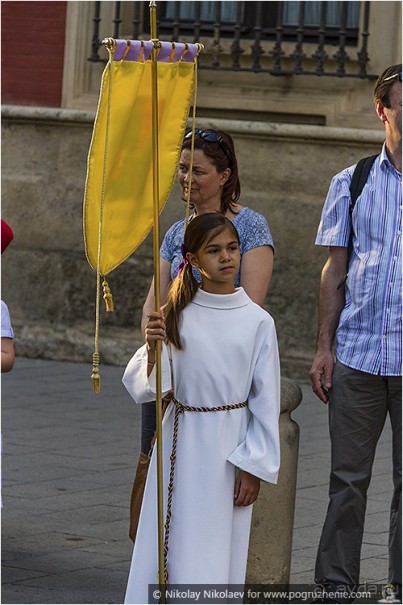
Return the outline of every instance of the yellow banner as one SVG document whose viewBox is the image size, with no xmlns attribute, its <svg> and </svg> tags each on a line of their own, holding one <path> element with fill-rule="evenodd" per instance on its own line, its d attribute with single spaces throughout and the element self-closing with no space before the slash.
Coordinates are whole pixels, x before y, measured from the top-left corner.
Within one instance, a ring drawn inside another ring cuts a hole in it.
<svg viewBox="0 0 403 605">
<path fill-rule="evenodd" d="M 86 184 L 84 202 L 84 235 L 86 256 L 90 265 L 96 270 L 98 262 L 98 248 L 100 240 L 100 273 L 105 276 L 132 254 L 145 238 L 153 225 L 152 144 L 151 62 L 113 61 L 108 63 L 103 73 L 99 104 L 88 157 Z M 159 173 L 159 211 L 164 207 L 174 181 L 194 86 L 195 62 L 160 63 L 156 64 L 158 69 Z"/>
</svg>

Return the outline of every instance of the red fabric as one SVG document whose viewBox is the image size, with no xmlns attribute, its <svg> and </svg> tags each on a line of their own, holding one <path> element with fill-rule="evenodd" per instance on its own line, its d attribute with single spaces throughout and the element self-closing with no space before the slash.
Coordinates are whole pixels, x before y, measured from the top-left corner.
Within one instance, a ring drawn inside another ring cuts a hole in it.
<svg viewBox="0 0 403 605">
<path fill-rule="evenodd" d="M 10 226 L 2 219 L 1 220 L 1 252 L 2 254 L 7 247 L 8 247 L 9 243 L 13 240 L 14 236 L 14 234 Z"/>
</svg>

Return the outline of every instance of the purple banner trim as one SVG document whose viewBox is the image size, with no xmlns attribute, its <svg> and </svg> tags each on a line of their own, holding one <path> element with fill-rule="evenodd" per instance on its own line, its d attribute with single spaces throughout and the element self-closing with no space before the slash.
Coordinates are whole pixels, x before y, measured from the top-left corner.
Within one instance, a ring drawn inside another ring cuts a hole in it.
<svg viewBox="0 0 403 605">
<path fill-rule="evenodd" d="M 138 61 L 139 59 L 141 49 L 141 45 L 137 40 L 135 43 L 131 43 L 128 51 L 124 57 L 125 60 Z"/>
<path fill-rule="evenodd" d="M 169 62 L 169 60 L 173 51 L 173 47 L 172 43 L 162 42 L 160 50 L 158 54 L 158 62 Z"/>
<path fill-rule="evenodd" d="M 114 55 L 114 60 L 121 60 L 125 50 L 126 50 L 127 46 L 127 44 L 126 40 L 120 40 L 118 39 L 114 41 L 116 45 Z"/>
<path fill-rule="evenodd" d="M 181 60 L 185 62 L 193 62 L 195 59 L 199 51 L 199 47 L 195 44 L 189 44 L 187 45 L 188 47 L 187 52 L 183 55 Z"/>
<path fill-rule="evenodd" d="M 144 41 L 115 39 L 116 45 L 113 60 L 116 61 L 124 60 L 131 61 L 146 61 L 150 56 L 154 45 L 152 41 Z M 198 45 L 194 44 L 190 44 L 165 42 L 161 42 L 161 47 L 158 56 L 158 62 L 177 62 L 181 61 L 188 62 L 193 62 L 199 51 Z"/>
</svg>

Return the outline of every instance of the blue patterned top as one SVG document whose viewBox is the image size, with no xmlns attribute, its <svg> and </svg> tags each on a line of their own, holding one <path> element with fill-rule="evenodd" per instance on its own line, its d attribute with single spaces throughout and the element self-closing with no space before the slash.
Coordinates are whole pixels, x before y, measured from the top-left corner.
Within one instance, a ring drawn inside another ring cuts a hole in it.
<svg viewBox="0 0 403 605">
<path fill-rule="evenodd" d="M 268 223 L 264 216 L 253 210 L 247 207 L 242 207 L 240 211 L 235 216 L 233 223 L 237 230 L 240 238 L 240 250 L 241 256 L 250 250 L 257 247 L 268 245 L 274 249 L 274 245 Z M 174 279 L 177 275 L 179 266 L 182 260 L 181 247 L 183 242 L 184 230 L 184 219 L 173 224 L 167 232 L 163 240 L 160 250 L 160 256 L 171 263 L 171 278 Z M 201 282 L 200 272 L 193 268 L 194 275 L 198 282 Z M 240 272 L 238 272 L 235 279 L 235 287 L 239 287 L 240 283 Z"/>
</svg>

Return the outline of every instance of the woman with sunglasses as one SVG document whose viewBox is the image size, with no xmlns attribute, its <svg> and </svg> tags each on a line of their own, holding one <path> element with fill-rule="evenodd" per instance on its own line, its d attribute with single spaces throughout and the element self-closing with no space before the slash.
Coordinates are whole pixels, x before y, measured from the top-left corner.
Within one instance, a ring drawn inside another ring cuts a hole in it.
<svg viewBox="0 0 403 605">
<path fill-rule="evenodd" d="M 240 236 L 241 266 L 235 280 L 235 287 L 242 286 L 251 299 L 259 305 L 263 305 L 269 286 L 272 274 L 274 255 L 274 244 L 267 221 L 261 214 L 239 203 L 240 189 L 237 160 L 233 140 L 229 134 L 222 131 L 197 129 L 195 133 L 193 162 L 191 183 L 189 176 L 191 149 L 191 133 L 187 134 L 183 141 L 178 171 L 178 179 L 183 201 L 187 200 L 188 190 L 190 186 L 190 200 L 192 211 L 190 218 L 204 213 L 219 212 L 232 221 Z M 170 282 L 177 276 L 182 259 L 182 246 L 185 226 L 184 219 L 175 223 L 166 233 L 160 251 L 160 279 L 161 305 L 166 303 Z M 141 446 L 143 458 L 149 453 L 155 429 L 155 402 L 142 405 L 142 441 Z M 149 316 L 155 309 L 153 280 L 143 308 L 142 327 L 143 334 Z M 201 275 L 195 269 L 194 274 L 197 280 L 201 283 Z M 131 524 L 130 534 L 132 538 L 135 532 Z M 132 507 L 135 500 L 135 492 L 132 496 Z M 133 506 L 137 508 L 138 503 Z"/>
<path fill-rule="evenodd" d="M 191 186 L 189 180 L 191 133 L 186 136 L 183 142 L 178 171 L 178 179 L 183 201 L 187 199 L 188 189 L 190 185 L 190 200 L 193 210 L 192 216 L 209 212 L 219 212 L 234 222 L 241 238 L 241 268 L 236 280 L 236 286 L 241 285 L 254 302 L 263 305 L 269 286 L 273 268 L 274 246 L 268 223 L 263 216 L 250 208 L 239 203 L 240 189 L 237 160 L 231 135 L 222 131 L 210 130 L 195 130 L 194 153 Z M 163 304 L 166 299 L 170 282 L 177 275 L 179 266 L 182 260 L 181 245 L 183 241 L 184 219 L 172 225 L 166 234 L 161 247 L 161 263 L 160 274 L 161 300 Z M 143 308 L 142 331 L 149 315 L 154 309 L 154 284 L 152 283 Z M 200 281 L 200 276 L 194 275 Z"/>
</svg>

